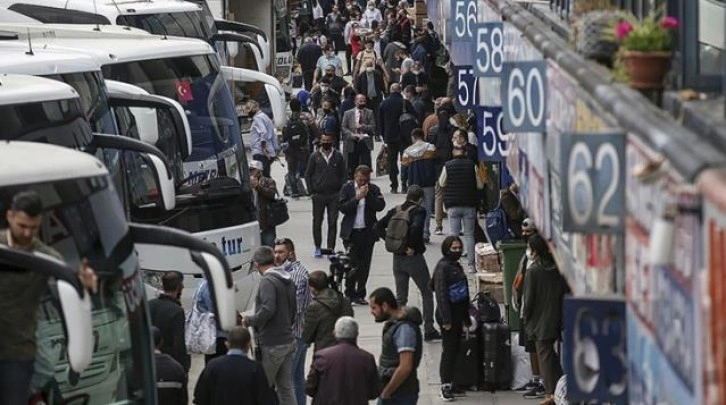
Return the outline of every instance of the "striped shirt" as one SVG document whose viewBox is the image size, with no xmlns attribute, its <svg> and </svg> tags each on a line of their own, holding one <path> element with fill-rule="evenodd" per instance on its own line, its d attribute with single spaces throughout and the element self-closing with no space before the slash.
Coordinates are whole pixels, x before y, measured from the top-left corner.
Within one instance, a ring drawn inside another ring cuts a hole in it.
<svg viewBox="0 0 726 405">
<path fill-rule="evenodd" d="M 289 273 L 296 288 L 296 293 L 297 311 L 295 315 L 293 326 L 293 333 L 296 338 L 302 338 L 304 323 L 304 313 L 312 299 L 308 286 L 308 272 L 304 266 L 298 261 L 293 262 L 287 262 L 283 268 Z"/>
</svg>

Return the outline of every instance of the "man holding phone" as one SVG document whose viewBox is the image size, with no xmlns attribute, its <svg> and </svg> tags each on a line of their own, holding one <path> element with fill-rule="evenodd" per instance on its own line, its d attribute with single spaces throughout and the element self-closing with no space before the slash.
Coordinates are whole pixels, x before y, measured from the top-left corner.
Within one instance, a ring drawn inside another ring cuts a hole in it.
<svg viewBox="0 0 726 405">
<path fill-rule="evenodd" d="M 366 305 L 366 285 L 370 269 L 373 247 L 378 238 L 376 227 L 377 220 L 376 213 L 382 211 L 385 207 L 385 202 L 379 187 L 370 183 L 371 167 L 364 165 L 360 165 L 355 169 L 354 180 L 346 183 L 341 190 L 339 196 L 339 209 L 343 216 L 340 235 L 343 240 L 345 246 L 350 248 L 352 267 L 355 271 L 346 279 L 345 295 L 355 304 Z"/>
</svg>

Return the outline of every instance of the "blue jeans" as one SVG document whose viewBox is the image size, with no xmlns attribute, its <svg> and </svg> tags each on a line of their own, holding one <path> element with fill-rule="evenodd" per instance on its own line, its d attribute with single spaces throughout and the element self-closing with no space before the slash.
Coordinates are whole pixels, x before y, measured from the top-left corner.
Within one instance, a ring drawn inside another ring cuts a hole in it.
<svg viewBox="0 0 726 405">
<path fill-rule="evenodd" d="M 475 242 L 474 235 L 477 218 L 475 207 L 450 207 L 447 212 L 449 220 L 449 226 L 450 228 L 449 235 L 453 235 L 458 236 L 463 229 L 464 241 L 464 248 L 467 255 L 467 261 L 470 266 L 474 266 L 475 262 Z"/>
<path fill-rule="evenodd" d="M 293 358 L 292 373 L 292 378 L 295 390 L 295 395 L 298 405 L 306 405 L 305 382 L 305 365 L 307 346 L 302 338 L 295 338 L 296 344 L 296 351 Z"/>
<path fill-rule="evenodd" d="M 30 395 L 30 385 L 34 367 L 34 360 L 0 360 L 0 404 L 15 405 L 23 405 L 27 404 Z"/>
<path fill-rule="evenodd" d="M 419 394 L 415 393 L 413 394 L 409 394 L 397 396 L 394 396 L 388 399 L 379 399 L 376 405 L 416 405 L 418 400 Z"/>
<path fill-rule="evenodd" d="M 429 239 L 431 234 L 430 229 L 430 222 L 431 216 L 434 212 L 435 194 L 435 190 L 433 186 L 429 187 L 423 187 L 424 195 L 424 207 L 426 210 L 426 217 L 424 225 L 424 238 Z"/>
</svg>

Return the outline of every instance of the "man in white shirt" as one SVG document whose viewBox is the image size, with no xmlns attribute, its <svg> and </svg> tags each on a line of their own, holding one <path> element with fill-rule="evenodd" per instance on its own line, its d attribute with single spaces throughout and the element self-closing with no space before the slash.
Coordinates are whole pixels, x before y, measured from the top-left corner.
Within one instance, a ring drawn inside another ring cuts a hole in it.
<svg viewBox="0 0 726 405">
<path fill-rule="evenodd" d="M 247 104 L 247 108 L 248 114 L 253 120 L 250 130 L 250 145 L 253 159 L 262 162 L 263 166 L 263 175 L 269 178 L 271 165 L 273 161 L 276 157 L 280 149 L 278 145 L 274 124 L 270 118 L 265 113 L 261 111 L 258 103 L 251 99 Z"/>
</svg>

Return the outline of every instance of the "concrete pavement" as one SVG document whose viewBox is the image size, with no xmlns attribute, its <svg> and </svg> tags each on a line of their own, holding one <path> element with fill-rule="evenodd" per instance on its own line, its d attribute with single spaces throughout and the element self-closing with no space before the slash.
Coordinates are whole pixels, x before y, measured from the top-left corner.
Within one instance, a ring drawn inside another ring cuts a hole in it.
<svg viewBox="0 0 726 405">
<path fill-rule="evenodd" d="M 314 246 L 312 238 L 312 204 L 309 198 L 301 198 L 297 200 L 290 199 L 288 205 L 291 219 L 277 229 L 277 237 L 288 237 L 295 241 L 297 256 L 308 271 L 321 270 L 327 271 L 329 262 L 325 259 L 314 259 L 313 254 Z M 430 405 L 443 403 L 439 397 L 440 382 L 438 373 L 441 350 L 441 341 L 436 341 L 431 343 L 424 343 L 424 354 L 418 373 L 421 385 L 420 405 Z M 367 306 L 354 306 L 355 316 L 360 325 L 359 347 L 371 352 L 377 359 L 380 353 L 382 325 L 375 322 Z M 392 271 L 392 255 L 384 250 L 383 243 L 377 243 L 374 251 L 370 276 L 368 283 L 368 291 L 384 286 L 394 289 L 394 281 Z M 466 397 L 456 398 L 456 404 L 528 405 L 538 404 L 540 400 L 524 400 L 521 393 L 508 391 L 492 393 L 478 392 L 467 392 Z M 372 182 L 380 187 L 386 200 L 386 210 L 403 202 L 405 196 L 400 194 L 390 194 L 389 182 L 387 177 L 373 178 Z M 441 256 L 440 244 L 444 237 L 432 235 L 432 243 L 428 246 L 425 254 L 430 273 Z M 204 365 L 203 356 L 194 356 L 190 373 L 190 400 L 196 380 Z M 283 190 L 285 170 L 276 162 L 272 167 L 272 177 L 276 180 L 279 191 Z M 421 300 L 417 288 L 411 283 L 409 298 L 409 305 L 421 306 Z M 306 364 L 306 372 L 312 360 L 312 350 L 309 349 Z M 373 158 L 382 144 L 377 142 Z M 323 224 L 323 240 L 325 240 L 326 223 Z M 338 239 L 338 249 L 342 249 L 342 242 Z M 473 288 L 474 283 L 471 279 L 469 285 Z"/>
</svg>

